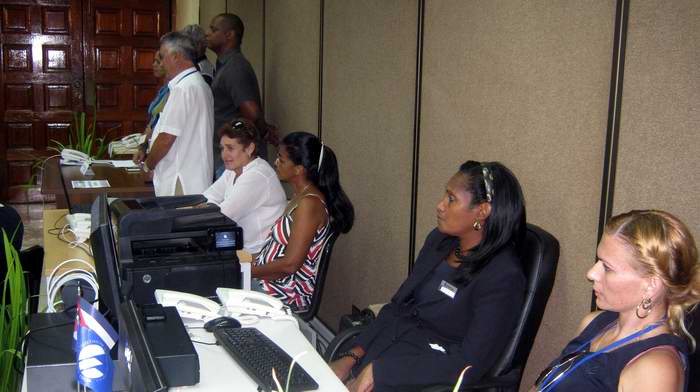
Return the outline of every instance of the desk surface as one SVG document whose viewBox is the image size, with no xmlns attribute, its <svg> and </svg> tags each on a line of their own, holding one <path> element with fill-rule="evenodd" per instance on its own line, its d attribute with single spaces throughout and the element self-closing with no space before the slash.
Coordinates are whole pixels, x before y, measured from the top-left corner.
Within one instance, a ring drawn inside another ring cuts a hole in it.
<svg viewBox="0 0 700 392">
<path fill-rule="evenodd" d="M 50 159 L 45 163 L 42 178 L 42 194 L 56 194 L 58 207 L 64 207 L 65 200 L 58 196 L 64 194 L 63 182 L 65 185 L 66 197 L 70 198 L 70 204 L 83 204 L 90 203 L 97 194 L 106 193 L 112 197 L 147 197 L 155 195 L 153 185 L 151 181 L 151 174 L 142 171 L 130 172 L 123 168 L 116 168 L 107 164 L 91 164 L 94 175 L 86 176 L 81 173 L 79 166 L 60 166 L 58 156 Z M 73 189 L 72 180 L 109 180 L 110 188 L 87 188 Z"/>
<path fill-rule="evenodd" d="M 307 351 L 299 360 L 299 363 L 319 385 L 318 391 L 325 392 L 348 391 L 298 329 L 295 324 L 289 321 L 275 321 L 268 319 L 264 319 L 251 326 L 260 330 L 274 341 L 292 357 L 302 352 Z M 226 351 L 221 345 L 209 345 L 194 343 L 195 348 L 199 356 L 200 366 L 200 383 L 195 386 L 179 388 L 171 388 L 170 391 L 220 391 L 224 390 L 247 391 L 257 391 L 257 385 Z M 209 343 L 216 342 L 213 334 L 198 328 L 196 329 L 189 329 L 191 340 Z"/>
<path fill-rule="evenodd" d="M 43 278 L 41 283 L 39 309 L 45 309 L 46 305 L 46 294 L 45 289 L 46 280 L 54 269 L 62 262 L 69 259 L 80 259 L 85 261 L 94 266 L 94 259 L 82 247 L 72 247 L 67 243 L 59 239 L 57 235 L 52 234 L 48 231 L 55 228 L 61 228 L 67 224 L 65 217 L 68 213 L 68 209 L 49 209 L 43 211 L 43 217 L 44 225 L 43 232 L 44 252 Z M 243 250 L 239 250 L 237 254 L 241 262 L 249 262 L 253 259 L 250 254 Z M 78 262 L 65 267 L 72 268 L 79 266 Z M 67 237 L 72 240 L 72 234 L 68 233 Z"/>
<path fill-rule="evenodd" d="M 298 360 L 300 364 L 316 381 L 320 386 L 319 391 L 346 391 L 345 387 L 336 377 L 320 356 L 292 322 L 264 319 L 253 325 L 272 339 L 293 357 L 297 354 L 306 351 L 307 353 Z M 257 385 L 221 346 L 212 346 L 194 343 L 200 362 L 200 383 L 194 386 L 170 389 L 176 391 L 219 391 L 224 390 L 249 391 L 257 391 Z M 79 248 L 72 248 L 47 230 L 65 225 L 65 215 L 69 212 L 64 209 L 44 210 L 44 246 L 45 250 L 44 267 L 44 278 L 62 261 L 72 258 L 79 258 L 94 265 L 94 259 Z M 214 342 L 214 336 L 200 328 L 189 328 L 191 338 L 195 341 Z M 44 309 L 46 304 L 45 291 L 46 279 L 42 279 L 42 293 L 44 306 L 40 304 L 40 309 Z M 250 254 L 244 251 L 238 251 L 239 258 L 243 261 L 250 261 Z M 202 322 L 187 323 L 191 327 L 200 327 Z M 26 378 L 23 384 L 23 390 L 26 391 Z"/>
</svg>

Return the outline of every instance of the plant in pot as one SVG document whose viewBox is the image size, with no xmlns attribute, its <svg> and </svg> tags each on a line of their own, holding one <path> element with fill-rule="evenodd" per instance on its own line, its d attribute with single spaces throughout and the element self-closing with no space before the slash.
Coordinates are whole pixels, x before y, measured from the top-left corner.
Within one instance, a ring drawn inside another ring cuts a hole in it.
<svg viewBox="0 0 700 392">
<path fill-rule="evenodd" d="M 66 145 L 54 139 L 50 140 L 54 145 L 49 147 L 49 149 L 60 153 L 65 149 L 75 150 L 83 153 L 93 159 L 98 159 L 104 156 L 108 146 L 107 139 L 108 134 L 116 128 L 109 129 L 104 137 L 97 137 L 96 122 L 96 114 L 94 112 L 90 121 L 85 112 L 73 112 L 73 121 L 68 131 L 67 140 Z"/>
<path fill-rule="evenodd" d="M 21 351 L 18 346 L 27 331 L 28 325 L 28 293 L 23 269 L 19 258 L 19 254 L 12 244 L 11 240 L 3 228 L 2 233 L 3 245 L 5 253 L 5 259 L 0 261 L 7 264 L 7 273 L 2 283 L 2 292 L 0 306 L 0 391 L 14 391 L 19 390 L 20 373 L 15 371 L 15 362 L 22 359 Z"/>
</svg>

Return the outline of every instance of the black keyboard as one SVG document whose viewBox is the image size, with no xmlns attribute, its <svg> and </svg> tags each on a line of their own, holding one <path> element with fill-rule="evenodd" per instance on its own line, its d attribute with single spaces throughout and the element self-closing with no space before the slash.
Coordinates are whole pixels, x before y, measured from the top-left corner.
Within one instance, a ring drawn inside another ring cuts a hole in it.
<svg viewBox="0 0 700 392">
<path fill-rule="evenodd" d="M 272 377 L 272 369 L 274 368 L 282 389 L 286 386 L 288 373 L 292 358 L 274 342 L 260 331 L 254 328 L 218 328 L 213 331 L 217 340 L 236 361 L 263 390 L 269 392 L 277 387 Z M 305 391 L 318 389 L 318 384 L 296 362 L 292 372 L 288 392 Z"/>
</svg>

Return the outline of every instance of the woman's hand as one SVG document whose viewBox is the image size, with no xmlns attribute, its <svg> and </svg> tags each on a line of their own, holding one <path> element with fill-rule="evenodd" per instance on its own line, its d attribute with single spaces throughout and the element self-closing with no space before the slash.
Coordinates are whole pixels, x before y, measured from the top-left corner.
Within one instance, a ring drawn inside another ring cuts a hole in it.
<svg viewBox="0 0 700 392">
<path fill-rule="evenodd" d="M 374 386 L 373 373 L 373 366 L 371 362 L 364 368 L 360 374 L 348 387 L 350 392 L 371 392 Z"/>
<path fill-rule="evenodd" d="M 330 368 L 341 381 L 344 382 L 349 378 L 352 367 L 355 365 L 355 360 L 351 357 L 344 357 L 330 363 Z"/>
</svg>

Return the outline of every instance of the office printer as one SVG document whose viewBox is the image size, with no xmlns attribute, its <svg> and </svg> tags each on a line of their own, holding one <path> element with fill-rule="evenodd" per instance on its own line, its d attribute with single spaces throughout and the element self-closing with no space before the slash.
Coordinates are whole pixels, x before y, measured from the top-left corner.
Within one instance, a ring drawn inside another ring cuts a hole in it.
<svg viewBox="0 0 700 392">
<path fill-rule="evenodd" d="M 191 207 L 207 202 L 203 195 L 179 196 L 115 200 L 109 205 L 116 221 L 118 236 L 118 255 L 123 284 L 122 293 L 128 299 L 132 299 L 138 304 L 155 303 L 153 292 L 158 288 L 187 292 L 208 297 L 214 297 L 216 287 L 240 287 L 240 267 L 236 252 L 243 247 L 243 229 L 219 211 L 218 206 L 211 205 L 200 208 Z"/>
</svg>

